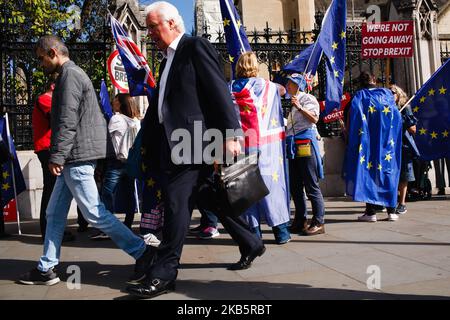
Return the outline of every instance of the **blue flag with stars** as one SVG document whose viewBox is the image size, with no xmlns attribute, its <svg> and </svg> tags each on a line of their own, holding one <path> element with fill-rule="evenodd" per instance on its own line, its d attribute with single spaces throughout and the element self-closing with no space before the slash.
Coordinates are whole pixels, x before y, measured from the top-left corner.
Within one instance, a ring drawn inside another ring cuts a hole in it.
<svg viewBox="0 0 450 320">
<path fill-rule="evenodd" d="M 2 138 L 5 142 L 9 140 L 10 148 L 8 147 L 11 152 L 13 156 L 13 163 L 16 192 L 17 195 L 26 190 L 26 187 L 24 179 L 17 156 L 12 138 L 8 138 L 6 123 L 5 117 L 1 117 L 0 122 L 0 131 L 2 135 Z M 11 164 L 11 161 L 8 161 L 1 166 L 2 170 L 1 175 L 1 205 L 3 209 L 15 196 L 14 193 L 13 176 Z"/>
<path fill-rule="evenodd" d="M 110 102 L 110 99 L 107 87 L 103 79 L 102 80 L 101 84 L 100 97 L 102 110 L 104 115 L 108 122 L 111 118 L 113 114 L 112 109 Z"/>
<path fill-rule="evenodd" d="M 388 89 L 382 88 L 364 89 L 357 92 L 353 98 L 350 108 L 349 140 L 346 153 L 345 167 L 346 191 L 356 201 L 374 204 L 389 207 L 395 207 L 397 203 L 397 190 L 400 174 L 402 139 L 402 120 L 401 115 L 395 103 L 393 95 Z"/>
<path fill-rule="evenodd" d="M 328 114 L 336 108 L 339 109 L 341 105 L 341 100 L 343 93 L 343 88 L 345 72 L 346 50 L 346 0 L 333 0 L 326 12 L 322 24 L 320 33 L 316 42 L 304 50 L 293 60 L 283 68 L 283 71 L 290 73 L 295 72 L 300 73 L 304 73 L 306 81 L 310 83 L 317 71 L 322 56 L 325 56 L 327 76 L 326 87 L 326 97 L 324 114 Z"/>
<path fill-rule="evenodd" d="M 238 13 L 233 3 L 233 1 L 229 0 L 220 0 L 220 5 L 223 22 L 224 29 L 229 56 L 229 61 L 232 65 L 233 73 L 233 79 L 235 74 L 235 66 L 238 60 L 239 56 L 243 53 L 248 51 L 252 51 L 247 38 L 246 33 L 242 25 L 242 22 Z"/>
<path fill-rule="evenodd" d="M 423 159 L 428 161 L 436 159 L 450 157 L 450 59 L 439 68 L 423 86 L 419 89 L 411 103 L 412 111 L 418 120 L 415 141 L 418 148 Z"/>
</svg>

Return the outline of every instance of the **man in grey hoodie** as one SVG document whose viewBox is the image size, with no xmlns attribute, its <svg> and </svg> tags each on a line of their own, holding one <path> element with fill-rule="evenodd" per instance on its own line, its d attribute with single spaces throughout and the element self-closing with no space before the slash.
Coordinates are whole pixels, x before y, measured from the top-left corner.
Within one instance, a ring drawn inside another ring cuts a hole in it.
<svg viewBox="0 0 450 320">
<path fill-rule="evenodd" d="M 36 284 L 53 285 L 60 281 L 54 268 L 59 262 L 61 243 L 72 198 L 76 201 L 85 219 L 93 226 L 104 232 L 122 249 L 137 260 L 136 268 L 145 268 L 151 258 L 150 250 L 146 248 L 144 240 L 137 236 L 106 209 L 100 198 L 94 178 L 94 172 L 97 159 L 105 158 L 112 150 L 107 128 L 106 120 L 101 111 L 93 85 L 87 74 L 70 59 L 68 50 L 64 43 L 56 36 L 44 36 L 37 43 L 36 54 L 45 74 L 59 73 L 54 90 L 52 103 L 51 126 L 52 131 L 50 152 L 49 169 L 57 178 L 46 212 L 47 218 L 46 234 L 44 244 L 44 251 L 36 268 L 20 276 L 20 282 L 24 284 Z"/>
</svg>

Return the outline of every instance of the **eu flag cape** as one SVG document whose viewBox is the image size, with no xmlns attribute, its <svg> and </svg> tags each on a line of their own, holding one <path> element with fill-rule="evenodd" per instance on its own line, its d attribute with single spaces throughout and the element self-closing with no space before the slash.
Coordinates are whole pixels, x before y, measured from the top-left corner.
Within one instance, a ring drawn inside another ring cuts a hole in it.
<svg viewBox="0 0 450 320">
<path fill-rule="evenodd" d="M 345 174 L 347 193 L 356 201 L 374 204 L 389 207 L 395 207 L 397 203 L 397 190 L 400 173 L 402 137 L 402 122 L 401 115 L 395 103 L 393 95 L 389 90 L 381 88 L 364 89 L 357 92 L 352 101 L 350 108 L 349 142 L 347 148 L 345 164 Z"/>
</svg>

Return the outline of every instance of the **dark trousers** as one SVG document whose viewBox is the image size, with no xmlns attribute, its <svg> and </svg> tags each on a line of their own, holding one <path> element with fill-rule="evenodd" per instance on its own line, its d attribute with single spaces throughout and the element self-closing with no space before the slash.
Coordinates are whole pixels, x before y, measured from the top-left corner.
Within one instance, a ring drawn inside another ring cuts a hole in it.
<svg viewBox="0 0 450 320">
<path fill-rule="evenodd" d="M 161 169 L 163 195 L 165 212 L 164 213 L 164 223 L 162 233 L 163 237 L 162 242 L 158 249 L 156 260 L 149 271 L 150 277 L 165 280 L 174 280 L 177 278 L 179 262 L 181 256 L 184 243 L 190 224 L 192 212 L 197 201 L 197 190 L 203 179 L 212 171 L 204 166 L 194 165 L 177 166 L 171 165 L 170 152 L 166 137 L 162 134 L 163 137 L 160 152 L 155 154 L 160 154 L 159 163 L 155 164 Z M 215 212 L 225 229 L 239 246 L 240 255 L 248 255 L 252 252 L 261 248 L 263 244 L 261 239 L 251 232 L 247 223 L 241 218 L 231 218 Z"/>
<path fill-rule="evenodd" d="M 40 215 L 40 227 L 42 238 L 45 238 L 46 227 L 47 223 L 46 218 L 46 212 L 47 206 L 53 190 L 56 180 L 56 176 L 52 175 L 48 167 L 49 162 L 50 154 L 49 150 L 43 150 L 36 153 L 41 164 L 43 176 L 43 191 L 41 200 Z M 78 217 L 78 224 L 81 226 L 87 226 L 88 222 L 84 219 L 78 207 L 77 209 Z"/>
<path fill-rule="evenodd" d="M 45 238 L 46 226 L 46 209 L 56 181 L 56 176 L 52 175 L 48 167 L 49 162 L 50 154 L 49 150 L 43 150 L 36 153 L 41 164 L 43 176 L 43 189 L 41 201 L 40 214 L 40 224 L 41 234 L 43 238 Z"/>
<path fill-rule="evenodd" d="M 290 190 L 295 206 L 295 223 L 300 223 L 300 221 L 307 218 L 307 213 L 306 200 L 304 190 L 305 189 L 309 199 L 310 199 L 312 207 L 313 218 L 318 222 L 322 224 L 324 223 L 324 217 L 325 211 L 323 195 L 322 195 L 319 183 L 319 178 L 317 175 L 317 164 L 316 159 L 313 155 L 309 157 L 304 157 L 292 159 L 289 160 L 289 170 Z"/>
<path fill-rule="evenodd" d="M 371 215 L 375 215 L 377 212 L 378 211 L 383 209 L 383 206 L 366 203 L 366 207 L 365 214 L 371 216 Z M 388 215 L 389 214 L 394 214 L 396 210 L 396 208 L 394 207 L 386 207 Z"/>
</svg>

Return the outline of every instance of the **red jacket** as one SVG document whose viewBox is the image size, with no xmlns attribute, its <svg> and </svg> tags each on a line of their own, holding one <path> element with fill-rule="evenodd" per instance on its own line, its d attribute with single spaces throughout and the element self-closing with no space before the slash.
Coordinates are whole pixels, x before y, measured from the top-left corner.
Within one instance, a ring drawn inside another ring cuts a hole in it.
<svg viewBox="0 0 450 320">
<path fill-rule="evenodd" d="M 51 129 L 50 124 L 50 117 L 52 97 L 52 93 L 51 91 L 39 96 L 34 106 L 32 117 L 33 136 L 34 140 L 34 151 L 37 152 L 44 150 L 49 150 L 50 148 Z"/>
</svg>

